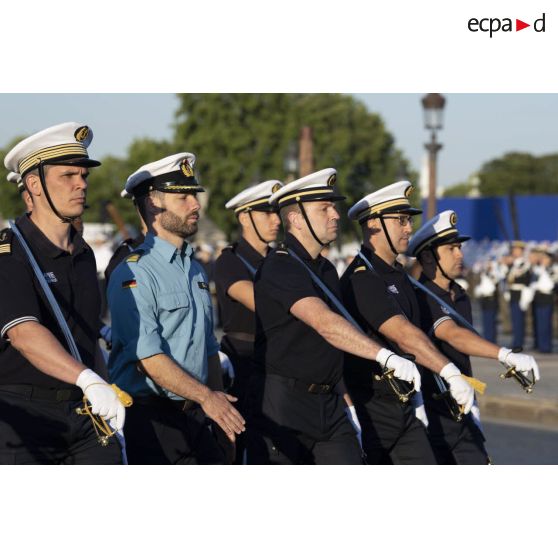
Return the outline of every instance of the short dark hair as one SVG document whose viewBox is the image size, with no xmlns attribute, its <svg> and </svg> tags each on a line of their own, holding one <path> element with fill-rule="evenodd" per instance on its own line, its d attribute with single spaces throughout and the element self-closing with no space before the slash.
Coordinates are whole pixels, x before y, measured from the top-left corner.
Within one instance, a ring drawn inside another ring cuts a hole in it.
<svg viewBox="0 0 558 558">
<path fill-rule="evenodd" d="M 147 212 L 147 200 L 152 192 L 157 198 L 158 196 L 161 200 L 165 194 L 156 190 L 153 190 L 143 195 L 138 198 L 134 198 L 134 202 L 136 205 L 141 217 L 146 224 L 148 223 Z"/>
<path fill-rule="evenodd" d="M 280 218 L 286 231 L 290 231 L 290 224 L 288 218 L 289 213 L 293 212 L 301 214 L 302 212 L 300 207 L 298 203 L 294 204 L 290 204 L 281 208 L 279 211 Z"/>
</svg>

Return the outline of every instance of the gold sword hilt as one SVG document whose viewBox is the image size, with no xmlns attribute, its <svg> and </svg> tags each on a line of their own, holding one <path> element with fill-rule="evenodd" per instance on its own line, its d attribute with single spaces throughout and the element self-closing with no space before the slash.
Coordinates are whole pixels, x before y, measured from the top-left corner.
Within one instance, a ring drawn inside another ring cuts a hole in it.
<svg viewBox="0 0 558 558">
<path fill-rule="evenodd" d="M 410 391 L 407 385 L 410 382 L 405 382 L 394 375 L 395 369 L 386 367 L 384 368 L 381 376 L 376 376 L 377 379 L 382 380 L 386 380 L 397 397 L 400 402 L 406 404 L 409 402 L 415 392 L 414 386 L 412 383 Z M 402 354 L 401 357 L 414 362 L 415 360 L 415 356 L 411 354 Z"/>
<path fill-rule="evenodd" d="M 516 370 L 515 366 L 511 366 L 508 368 L 506 368 L 506 372 L 502 373 L 498 376 L 502 379 L 514 378 L 520 385 L 524 391 L 528 394 L 532 393 L 536 382 L 533 369 L 527 372 L 531 374 L 531 378 Z M 523 351 L 522 347 L 517 347 L 511 350 L 514 353 L 519 353 Z"/>
</svg>

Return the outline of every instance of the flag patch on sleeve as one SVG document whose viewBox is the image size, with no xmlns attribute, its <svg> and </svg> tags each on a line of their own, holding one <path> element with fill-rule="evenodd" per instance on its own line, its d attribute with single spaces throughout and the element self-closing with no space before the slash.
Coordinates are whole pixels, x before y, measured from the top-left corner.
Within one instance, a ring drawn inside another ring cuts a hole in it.
<svg viewBox="0 0 558 558">
<path fill-rule="evenodd" d="M 122 288 L 136 288 L 137 286 L 137 281 L 134 279 L 130 280 L 129 280 L 122 282 Z"/>
</svg>

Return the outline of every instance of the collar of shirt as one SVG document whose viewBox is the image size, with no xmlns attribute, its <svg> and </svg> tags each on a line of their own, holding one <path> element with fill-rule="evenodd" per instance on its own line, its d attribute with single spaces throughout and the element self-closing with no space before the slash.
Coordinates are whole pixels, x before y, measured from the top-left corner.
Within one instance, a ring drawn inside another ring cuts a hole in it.
<svg viewBox="0 0 558 558">
<path fill-rule="evenodd" d="M 298 256 L 302 259 L 310 263 L 319 263 L 324 260 L 323 256 L 319 255 L 314 260 L 303 245 L 299 241 L 295 236 L 290 233 L 286 233 L 284 242 L 287 247 L 295 251 Z"/>
<path fill-rule="evenodd" d="M 149 248 L 155 253 L 161 256 L 166 262 L 172 262 L 178 254 L 179 254 L 183 262 L 187 258 L 191 258 L 193 253 L 193 248 L 189 243 L 184 242 L 180 250 L 173 244 L 157 236 L 151 232 L 148 232 L 146 236 L 143 244 Z"/>
<path fill-rule="evenodd" d="M 403 269 L 400 263 L 396 261 L 393 266 L 386 262 L 373 251 L 369 247 L 362 245 L 361 247 L 361 251 L 363 254 L 370 262 L 376 271 L 382 275 L 390 273 L 404 273 Z"/>
<path fill-rule="evenodd" d="M 30 218 L 30 214 L 27 213 L 16 220 L 16 224 L 22 232 L 24 237 L 28 240 L 39 253 L 43 254 L 52 259 L 69 253 L 52 243 L 36 224 Z M 73 245 L 73 251 L 70 255 L 73 257 L 90 248 L 73 226 L 70 226 L 70 241 Z"/>
<path fill-rule="evenodd" d="M 456 282 L 452 281 L 450 284 L 450 290 L 445 290 L 423 274 L 421 274 L 419 281 L 426 287 L 436 295 L 449 301 L 456 302 L 461 298 L 467 294 Z M 453 299 L 452 296 L 452 291 L 453 293 Z"/>
<path fill-rule="evenodd" d="M 244 237 L 240 237 L 236 249 L 242 256 L 246 258 L 249 263 L 257 267 L 264 258 Z M 269 246 L 267 250 L 269 252 Z"/>
</svg>

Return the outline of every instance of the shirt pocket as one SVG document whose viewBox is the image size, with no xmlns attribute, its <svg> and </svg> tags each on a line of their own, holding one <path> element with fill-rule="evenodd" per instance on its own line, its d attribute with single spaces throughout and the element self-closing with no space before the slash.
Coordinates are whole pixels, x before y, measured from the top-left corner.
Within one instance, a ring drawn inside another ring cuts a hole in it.
<svg viewBox="0 0 558 558">
<path fill-rule="evenodd" d="M 157 301 L 159 313 L 159 320 L 162 330 L 167 334 L 172 334 L 179 328 L 187 323 L 190 318 L 190 300 L 186 292 L 176 292 L 174 293 L 166 293 L 157 295 Z"/>
</svg>

